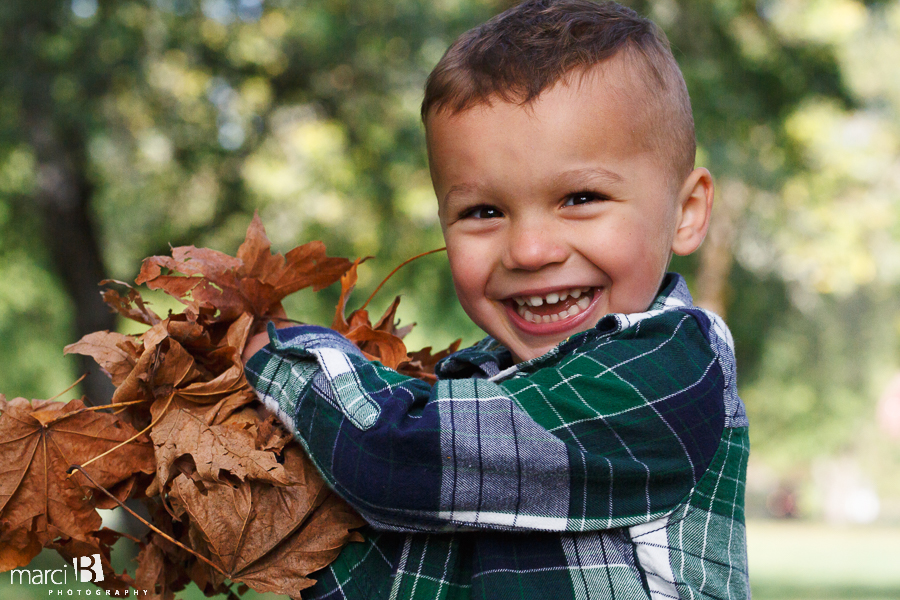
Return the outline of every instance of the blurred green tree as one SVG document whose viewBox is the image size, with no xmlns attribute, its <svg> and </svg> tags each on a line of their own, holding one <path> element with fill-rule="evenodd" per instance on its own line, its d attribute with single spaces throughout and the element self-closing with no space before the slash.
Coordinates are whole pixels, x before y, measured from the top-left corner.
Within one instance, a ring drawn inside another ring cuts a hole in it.
<svg viewBox="0 0 900 600">
<path fill-rule="evenodd" d="M 27 395 L 48 395 L 61 379 L 36 376 L 43 368 L 62 364 L 58 358 L 38 358 L 91 331 L 116 327 L 112 316 L 99 300 L 97 284 L 104 277 L 132 278 L 144 255 L 167 252 L 167 245 L 220 245 L 233 252 L 254 209 L 260 209 L 275 241 L 284 247 L 320 236 L 339 254 L 378 254 L 383 269 L 405 256 L 441 244 L 431 205 L 418 112 L 419 95 L 428 71 L 455 32 L 490 15 L 497 7 L 488 3 L 442 7 L 428 2 L 314 2 L 238 0 L 98 2 L 94 0 L 42 0 L 6 2 L 0 9 L 3 61 L 0 69 L 3 142 L 0 146 L 4 235 L 5 294 L 25 311 L 8 310 L 3 323 L 6 388 Z M 42 291 L 23 304 L 21 288 L 35 282 L 14 277 L 24 263 Z M 445 305 L 452 296 L 446 278 L 433 278 L 437 293 L 427 304 Z M 108 395 L 102 376 L 87 381 L 87 396 L 100 400 Z M 62 292 L 69 298 L 69 311 L 54 312 L 41 299 L 56 305 Z M 37 335 L 44 320 L 52 320 L 55 334 Z M 21 318 L 22 312 L 35 315 L 32 331 Z"/>
</svg>

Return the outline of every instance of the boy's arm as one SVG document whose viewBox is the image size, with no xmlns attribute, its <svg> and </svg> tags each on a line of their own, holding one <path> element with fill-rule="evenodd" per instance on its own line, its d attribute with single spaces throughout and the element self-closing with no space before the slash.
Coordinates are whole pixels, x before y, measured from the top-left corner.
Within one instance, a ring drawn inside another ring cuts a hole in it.
<svg viewBox="0 0 900 600">
<path fill-rule="evenodd" d="M 373 525 L 396 530 L 437 531 L 476 527 L 569 531 L 583 531 L 626 526 L 651 521 L 669 512 L 686 497 L 706 469 L 718 447 L 725 422 L 725 377 L 720 360 L 708 341 L 708 319 L 698 310 L 667 312 L 597 341 L 588 349 L 573 347 L 553 367 L 522 369 L 500 383 L 484 379 L 449 379 L 432 386 L 367 360 L 350 342 L 331 330 L 309 326 L 270 331 L 274 341 L 249 360 L 246 374 L 265 403 L 293 430 L 329 483 Z"/>
</svg>

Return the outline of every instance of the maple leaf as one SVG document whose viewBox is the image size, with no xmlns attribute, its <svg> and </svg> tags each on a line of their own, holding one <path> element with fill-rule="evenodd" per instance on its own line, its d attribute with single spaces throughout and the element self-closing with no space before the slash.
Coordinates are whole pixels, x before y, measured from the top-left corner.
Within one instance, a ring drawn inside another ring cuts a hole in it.
<svg viewBox="0 0 900 600">
<path fill-rule="evenodd" d="M 396 312 L 399 306 L 401 297 L 397 296 L 373 328 L 379 331 L 383 331 L 392 335 L 402 340 L 414 327 L 415 323 L 400 327 L 399 322 L 396 318 Z"/>
<path fill-rule="evenodd" d="M 0 571 L 27 565 L 40 548 L 57 538 L 64 537 L 96 544 L 95 533 L 102 525 L 92 487 L 81 474 L 68 477 L 66 472 L 70 465 L 83 463 L 138 433 L 115 415 L 86 409 L 81 399 L 66 403 L 18 398 L 8 401 L 0 394 L 0 463 L 3 475 L 0 479 L 0 521 L 3 534 L 16 542 L 16 550 L 4 553 Z M 101 458 L 89 465 L 89 472 L 97 483 L 108 489 L 120 485 L 119 495 L 124 497 L 132 486 L 122 484 L 139 473 L 153 473 L 153 446 L 145 438 L 122 447 L 116 454 Z"/>
<path fill-rule="evenodd" d="M 293 439 L 290 433 L 286 431 L 275 416 L 265 410 L 266 416 L 257 424 L 257 445 L 258 449 L 280 452 L 289 441 Z"/>
<path fill-rule="evenodd" d="M 163 546 L 172 546 L 158 534 L 152 533 L 149 541 L 144 544 L 139 553 L 137 559 L 138 565 L 135 576 L 135 587 L 140 590 L 148 590 L 149 594 L 141 597 L 148 599 L 172 600 L 175 596 L 175 592 L 183 589 L 191 581 L 181 566 L 186 559 L 177 560 L 167 553 Z"/>
<path fill-rule="evenodd" d="M 162 256 L 150 257 L 144 261 L 136 283 L 144 283 L 151 289 L 162 289 L 187 305 L 196 313 L 202 305 L 215 306 L 219 313 L 218 319 L 229 321 L 246 312 L 258 318 L 274 314 L 284 314 L 280 302 L 287 295 L 311 286 L 315 292 L 336 282 L 352 263 L 346 259 L 327 256 L 324 244 L 314 241 L 295 248 L 285 255 L 271 254 L 269 241 L 259 218 L 256 214 L 248 229 L 246 238 L 235 257 L 213 250 L 191 246 L 173 248 L 171 257 Z M 163 274 L 162 269 L 182 275 Z"/>
<path fill-rule="evenodd" d="M 208 568 L 210 581 L 221 581 L 225 576 L 232 581 L 245 583 L 257 591 L 293 595 L 315 583 L 306 576 L 334 561 L 342 547 L 350 541 L 361 541 L 359 534 L 350 530 L 364 524 L 363 520 L 325 486 L 315 469 L 295 443 L 284 450 L 284 465 L 294 484 L 285 488 L 248 480 L 236 486 L 225 484 L 208 484 L 203 491 L 189 478 L 180 473 L 172 482 L 170 499 L 177 514 L 189 517 L 193 540 L 201 540 L 209 559 L 217 566 L 217 573 Z"/>
<path fill-rule="evenodd" d="M 31 530 L 30 526 L 25 525 L 14 528 L 4 521 L 0 521 L 0 572 L 4 572 L 27 565 L 33 558 L 39 554 L 42 548 L 41 540 L 37 534 Z"/>
<path fill-rule="evenodd" d="M 101 281 L 99 285 L 105 285 L 113 283 L 123 286 L 128 290 L 124 297 L 112 288 L 102 291 L 102 298 L 109 307 L 124 317 L 150 326 L 154 325 L 162 320 L 156 313 L 149 309 L 138 291 L 125 282 L 110 279 Z"/>
<path fill-rule="evenodd" d="M 331 324 L 331 328 L 341 334 L 345 335 L 355 326 L 369 323 L 367 315 L 364 311 L 353 311 L 349 322 L 345 315 L 347 303 L 350 295 L 356 285 L 358 278 L 357 271 L 360 264 L 370 257 L 367 257 L 355 260 L 346 273 L 340 277 L 341 289 L 338 301 L 335 310 L 335 315 Z M 359 319 L 360 315 L 363 317 L 361 321 Z"/>
<path fill-rule="evenodd" d="M 395 368 L 408 359 L 406 347 L 401 338 L 396 335 L 397 330 L 394 320 L 394 314 L 399 298 L 395 300 L 380 321 L 378 327 L 374 327 L 369 319 L 367 311 L 363 308 L 353 311 L 349 318 L 345 317 L 346 305 L 350 295 L 357 282 L 357 269 L 362 260 L 356 260 L 341 278 L 341 291 L 331 328 L 343 335 L 356 344 L 368 359 L 377 360 L 389 368 Z"/>
<path fill-rule="evenodd" d="M 462 339 L 457 339 L 447 348 L 436 353 L 432 353 L 432 347 L 426 347 L 418 351 L 409 354 L 409 360 L 398 365 L 397 369 L 400 373 L 423 380 L 429 383 L 434 384 L 437 380 L 435 373 L 435 368 L 438 362 L 444 358 L 457 351 L 461 343 Z"/>
<path fill-rule="evenodd" d="M 132 370 L 119 386 L 113 396 L 113 404 L 124 404 L 146 400 L 145 406 L 133 406 L 127 413 L 131 422 L 140 427 L 159 419 L 167 412 L 181 408 L 188 408 L 201 415 L 210 423 L 222 421 L 238 408 L 256 400 L 243 372 L 243 368 L 233 348 L 228 351 L 230 358 L 221 364 L 228 367 L 216 374 L 202 369 L 194 355 L 172 337 L 166 337 L 154 342 L 149 351 L 145 349 Z"/>
<path fill-rule="evenodd" d="M 249 227 L 245 242 L 238 249 L 237 258 L 243 262 L 243 266 L 238 272 L 240 276 L 248 280 L 247 287 L 256 297 L 264 293 L 266 298 L 259 298 L 258 302 L 262 304 L 281 299 L 306 287 L 312 286 L 313 291 L 318 291 L 336 282 L 351 267 L 351 262 L 344 258 L 327 257 L 325 246 L 321 241 L 313 241 L 290 250 L 283 258 L 280 254 L 271 255 L 270 244 L 258 215 L 255 214 Z"/>
<path fill-rule="evenodd" d="M 152 521 L 160 532 L 150 530 L 140 544 L 141 549 L 137 557 L 138 565 L 135 574 L 135 588 L 142 590 L 149 590 L 148 599 L 174 599 L 174 593 L 183 589 L 190 583 L 191 578 L 188 572 L 197 558 L 187 550 L 175 544 L 174 540 L 190 545 L 187 520 L 180 521 L 174 520 L 164 507 L 159 496 L 144 501 Z M 226 590 L 208 590 L 201 586 L 201 590 L 212 593 L 221 592 Z"/>
<path fill-rule="evenodd" d="M 219 483 L 224 481 L 221 475 L 229 474 L 242 481 L 249 478 L 287 486 L 290 482 L 287 474 L 273 452 L 256 449 L 257 429 L 253 420 L 233 420 L 220 425 L 209 425 L 200 417 L 184 409 L 178 409 L 167 414 L 152 430 L 151 437 L 156 447 L 157 477 L 159 486 L 166 486 L 172 476 L 171 468 L 177 460 L 190 457 L 197 480 Z M 191 476 L 183 467 L 181 472 Z"/>
<path fill-rule="evenodd" d="M 142 351 L 138 344 L 135 344 L 131 336 L 109 331 L 99 331 L 84 336 L 79 341 L 64 347 L 64 354 L 74 353 L 90 356 L 100 365 L 103 372 L 111 378 L 113 385 L 118 386 L 122 384 L 134 368 Z"/>
</svg>

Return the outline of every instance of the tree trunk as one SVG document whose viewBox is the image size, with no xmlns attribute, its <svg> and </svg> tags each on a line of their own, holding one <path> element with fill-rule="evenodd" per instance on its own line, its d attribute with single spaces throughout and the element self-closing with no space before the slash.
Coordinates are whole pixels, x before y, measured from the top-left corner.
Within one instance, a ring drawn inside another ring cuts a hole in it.
<svg viewBox="0 0 900 600">
<path fill-rule="evenodd" d="M 71 341 L 76 341 L 86 334 L 100 330 L 113 330 L 117 319 L 102 300 L 98 283 L 105 278 L 105 270 L 90 210 L 90 202 L 93 190 L 86 176 L 85 141 L 82 135 L 69 133 L 64 139 L 49 114 L 31 110 L 26 120 L 29 138 L 37 158 L 38 188 L 35 195 L 35 202 L 43 223 L 43 238 L 55 269 L 73 303 L 74 319 Z M 115 388 L 90 357 L 80 357 L 80 371 L 88 374 L 82 385 L 83 392 L 92 404 L 106 404 L 111 398 Z"/>
</svg>

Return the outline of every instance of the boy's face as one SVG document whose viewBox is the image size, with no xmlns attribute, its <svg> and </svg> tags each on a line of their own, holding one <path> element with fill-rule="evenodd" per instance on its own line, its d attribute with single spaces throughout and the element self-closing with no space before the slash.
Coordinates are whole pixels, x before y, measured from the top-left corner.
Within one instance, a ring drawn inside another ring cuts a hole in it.
<svg viewBox="0 0 900 600">
<path fill-rule="evenodd" d="M 593 327 L 605 314 L 646 311 L 657 293 L 672 253 L 689 254 L 703 239 L 712 199 L 712 183 L 705 169 L 694 171 L 683 186 L 673 186 L 669 162 L 641 144 L 634 132 L 647 130 L 636 101 L 640 92 L 628 89 L 631 79 L 624 71 L 624 59 L 613 58 L 580 79 L 571 77 L 547 90 L 527 107 L 496 100 L 489 106 L 481 104 L 454 115 L 443 112 L 429 116 L 428 145 L 433 182 L 439 203 L 439 213 L 458 299 L 472 320 L 511 351 L 517 362 L 539 357 L 570 336 Z M 683 223 L 696 225 L 701 217 L 699 240 L 687 239 Z M 700 171 L 705 197 L 700 199 L 692 182 Z"/>
</svg>

